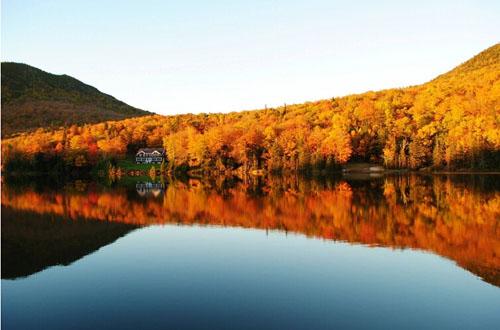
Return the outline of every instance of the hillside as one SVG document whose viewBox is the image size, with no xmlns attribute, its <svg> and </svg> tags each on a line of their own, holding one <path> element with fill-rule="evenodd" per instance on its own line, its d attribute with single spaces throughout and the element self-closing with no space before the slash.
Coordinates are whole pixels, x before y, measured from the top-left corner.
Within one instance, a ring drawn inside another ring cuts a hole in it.
<svg viewBox="0 0 500 330">
<path fill-rule="evenodd" d="M 76 79 L 66 75 L 54 75 L 28 65 L 19 63 L 3 62 L 1 66 L 1 74 L 2 136 L 7 136 L 14 133 L 32 130 L 41 127 L 59 127 L 65 124 L 74 124 L 95 123 L 110 120 L 118 120 L 148 114 L 148 112 L 132 107 Z"/>
<path fill-rule="evenodd" d="M 119 158 L 141 146 L 164 146 L 167 150 L 170 169 L 202 168 L 220 171 L 250 171 L 264 169 L 270 171 L 293 170 L 331 170 L 346 162 L 359 161 L 379 163 L 391 168 L 500 169 L 500 44 L 496 44 L 452 70 L 423 85 L 400 89 L 391 89 L 274 108 L 225 114 L 210 114 L 166 116 L 148 116 L 62 130 L 48 130 L 3 141 L 4 160 L 11 161 L 10 168 L 17 168 L 28 161 L 36 168 L 35 160 L 64 158 L 66 164 L 97 163 L 100 159 L 112 157 Z"/>
</svg>

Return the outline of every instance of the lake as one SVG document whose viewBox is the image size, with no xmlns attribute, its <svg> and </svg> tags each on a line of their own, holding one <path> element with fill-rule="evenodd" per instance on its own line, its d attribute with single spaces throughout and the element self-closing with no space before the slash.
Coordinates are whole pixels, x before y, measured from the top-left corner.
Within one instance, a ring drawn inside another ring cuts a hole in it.
<svg viewBox="0 0 500 330">
<path fill-rule="evenodd" d="M 2 328 L 7 329 L 89 329 L 100 328 L 139 329 L 156 328 L 181 329 L 318 329 L 351 328 L 392 329 L 402 328 L 469 329 L 494 329 L 500 324 L 500 175 L 414 175 L 380 176 L 356 175 L 309 179 L 294 176 L 259 178 L 243 180 L 223 178 L 170 180 L 157 182 L 125 180 L 121 183 L 105 184 L 90 181 L 52 182 L 48 179 L 23 181 L 2 178 Z"/>
</svg>

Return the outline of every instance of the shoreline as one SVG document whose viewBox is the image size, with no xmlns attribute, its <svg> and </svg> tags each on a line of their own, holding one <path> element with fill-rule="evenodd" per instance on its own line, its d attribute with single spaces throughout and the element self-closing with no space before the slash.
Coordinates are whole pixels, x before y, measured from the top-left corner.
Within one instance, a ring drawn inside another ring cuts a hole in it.
<svg viewBox="0 0 500 330">
<path fill-rule="evenodd" d="M 298 171 L 284 171 L 280 173 L 271 173 L 267 171 L 261 172 L 257 175 L 250 172 L 246 175 L 252 177 L 260 177 L 269 175 L 274 176 L 279 176 L 300 175 L 306 177 L 321 177 L 338 175 L 347 176 L 363 175 L 377 177 L 388 175 L 406 175 L 410 174 L 425 175 L 500 175 L 500 171 L 476 171 L 472 170 L 468 171 L 424 171 L 404 169 L 394 170 L 373 171 L 347 171 L 343 170 L 310 172 Z M 50 176 L 61 176 L 62 172 L 51 171 L 49 172 L 39 171 L 19 172 L 21 171 L 9 172 L 1 171 L 0 176 L 6 177 L 8 176 L 17 177 L 25 177 Z M 194 176 L 190 169 L 184 175 L 195 178 L 206 177 L 238 176 L 237 173 L 220 173 L 196 171 Z M 91 172 L 79 173 L 83 176 L 88 177 L 94 177 Z M 174 173 L 169 171 L 165 177 L 175 177 Z M 69 178 L 75 175 L 68 175 Z"/>
</svg>

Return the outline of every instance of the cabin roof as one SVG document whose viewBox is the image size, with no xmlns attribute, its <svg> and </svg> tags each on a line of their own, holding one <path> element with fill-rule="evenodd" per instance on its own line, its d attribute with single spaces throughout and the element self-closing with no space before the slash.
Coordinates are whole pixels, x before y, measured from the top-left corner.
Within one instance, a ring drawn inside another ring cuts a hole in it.
<svg viewBox="0 0 500 330">
<path fill-rule="evenodd" d="M 143 152 L 149 154 L 155 151 L 160 152 L 158 153 L 163 154 L 165 153 L 165 149 L 163 148 L 140 148 L 137 152 L 137 154 L 141 152 Z"/>
</svg>

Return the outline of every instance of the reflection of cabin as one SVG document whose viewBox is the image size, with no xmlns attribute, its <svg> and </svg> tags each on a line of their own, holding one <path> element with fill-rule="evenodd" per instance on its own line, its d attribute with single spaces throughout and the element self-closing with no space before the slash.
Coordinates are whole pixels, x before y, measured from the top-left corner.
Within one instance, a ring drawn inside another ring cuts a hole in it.
<svg viewBox="0 0 500 330">
<path fill-rule="evenodd" d="M 136 184 L 136 188 L 137 192 L 140 196 L 144 197 L 151 194 L 155 197 L 159 196 L 164 190 L 164 184 L 160 183 L 152 182 L 139 182 L 137 183 Z"/>
<path fill-rule="evenodd" d="M 165 157 L 165 150 L 162 148 L 142 148 L 137 151 L 136 156 L 136 163 L 139 164 L 161 164 Z"/>
</svg>

